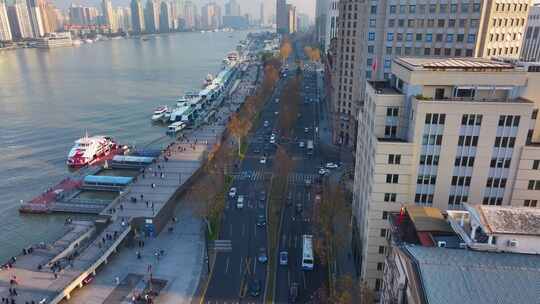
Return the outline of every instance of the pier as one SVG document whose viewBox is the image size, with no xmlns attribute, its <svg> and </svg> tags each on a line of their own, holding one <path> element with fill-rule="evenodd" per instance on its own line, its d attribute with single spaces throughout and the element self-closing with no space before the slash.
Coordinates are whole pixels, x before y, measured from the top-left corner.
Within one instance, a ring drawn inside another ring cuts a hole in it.
<svg viewBox="0 0 540 304">
<path fill-rule="evenodd" d="M 242 81 L 238 82 L 230 81 L 225 91 L 192 129 L 183 131 L 180 136 L 168 138 L 162 142 L 161 153 L 157 156 L 137 158 L 121 157 L 111 160 L 107 166 L 138 170 L 136 176 L 119 178 L 98 176 L 101 168 L 90 168 L 74 177 L 67 178 L 38 197 L 22 206 L 20 211 L 38 213 L 65 212 L 98 214 L 100 219 L 93 222 L 75 221 L 66 223 L 64 236 L 52 244 L 39 244 L 25 248 L 23 254 L 13 258 L 0 270 L 0 297 L 16 299 L 16 303 L 58 303 L 64 299 L 70 299 L 72 292 L 77 288 L 83 287 L 123 244 L 148 237 L 154 237 L 170 222 L 178 198 L 182 192 L 200 172 L 210 153 L 222 142 L 230 115 L 238 110 L 251 90 L 252 82 Z M 106 191 L 118 191 L 118 195 L 112 201 L 86 200 L 77 196 L 84 189 L 96 189 Z M 250 64 L 250 70 L 255 74 L 260 67 Z M 232 98 L 228 93 L 234 84 L 235 93 Z M 15 288 L 17 295 L 12 294 Z"/>
</svg>

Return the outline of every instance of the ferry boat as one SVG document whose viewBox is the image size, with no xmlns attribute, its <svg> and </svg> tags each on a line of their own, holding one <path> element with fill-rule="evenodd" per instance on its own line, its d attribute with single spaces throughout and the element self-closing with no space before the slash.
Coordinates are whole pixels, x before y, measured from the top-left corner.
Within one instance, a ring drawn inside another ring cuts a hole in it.
<svg viewBox="0 0 540 304">
<path fill-rule="evenodd" d="M 153 114 L 151 118 L 152 121 L 156 122 L 162 119 L 169 110 L 168 106 L 164 105 L 163 105 L 161 106 L 160 106 L 155 109 Z"/>
<path fill-rule="evenodd" d="M 175 122 L 168 126 L 167 134 L 172 135 L 173 135 L 180 131 L 186 127 L 186 123 L 184 122 Z"/>
<path fill-rule="evenodd" d="M 87 133 L 85 136 L 77 140 L 68 154 L 67 165 L 71 167 L 80 167 L 92 164 L 109 155 L 118 149 L 116 142 L 112 138 L 105 136 L 93 136 L 89 137 Z"/>
</svg>

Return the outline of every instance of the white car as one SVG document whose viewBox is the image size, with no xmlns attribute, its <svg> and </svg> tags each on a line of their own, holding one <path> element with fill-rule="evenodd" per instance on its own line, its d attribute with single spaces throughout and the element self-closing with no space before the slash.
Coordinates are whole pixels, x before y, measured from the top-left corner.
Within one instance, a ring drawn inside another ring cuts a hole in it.
<svg viewBox="0 0 540 304">
<path fill-rule="evenodd" d="M 320 175 L 324 175 L 330 172 L 328 169 L 322 168 L 321 169 L 320 168 L 318 172 Z"/>
<path fill-rule="evenodd" d="M 327 163 L 325 167 L 329 169 L 334 169 L 339 167 L 337 164 L 330 162 L 328 163 Z"/>
<path fill-rule="evenodd" d="M 305 146 L 305 143 L 302 141 L 299 142 L 299 147 L 302 148 Z"/>
<path fill-rule="evenodd" d="M 277 115 L 280 113 L 277 111 L 275 111 L 274 114 Z"/>
<path fill-rule="evenodd" d="M 275 103 L 279 103 L 279 98 L 276 98 L 275 101 Z"/>
<path fill-rule="evenodd" d="M 239 195 L 237 201 L 237 205 L 235 206 L 239 209 L 242 209 L 244 206 L 244 197 L 243 195 Z"/>
<path fill-rule="evenodd" d="M 261 157 L 260 160 L 261 165 L 262 164 L 266 164 L 267 159 L 265 158 L 267 157 Z"/>
<path fill-rule="evenodd" d="M 237 193 L 237 189 L 236 187 L 232 187 L 229 192 L 229 196 L 231 197 L 235 197 Z"/>
<path fill-rule="evenodd" d="M 270 123 L 269 125 L 269 121 L 264 121 L 264 127 L 269 127 Z"/>
</svg>

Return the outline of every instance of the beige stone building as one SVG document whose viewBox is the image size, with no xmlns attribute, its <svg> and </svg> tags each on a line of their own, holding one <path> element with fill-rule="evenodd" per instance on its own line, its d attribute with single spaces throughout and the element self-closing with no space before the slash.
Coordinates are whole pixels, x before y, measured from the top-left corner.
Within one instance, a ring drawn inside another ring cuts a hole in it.
<svg viewBox="0 0 540 304">
<path fill-rule="evenodd" d="M 461 210 L 464 203 L 492 205 L 509 205 L 533 208 L 540 208 L 540 146 L 538 142 L 540 129 L 537 120 L 540 84 L 538 73 L 534 73 L 534 67 L 489 60 L 468 58 L 454 59 L 401 57 L 393 60 L 389 81 L 367 81 L 364 107 L 360 115 L 353 206 L 354 225 L 353 238 L 355 253 L 361 275 L 373 289 L 380 290 L 382 281 L 382 267 L 387 251 L 388 213 L 400 210 L 403 204 L 413 203 L 441 209 Z"/>
<path fill-rule="evenodd" d="M 357 115 L 363 105 L 366 80 L 380 80 L 389 78 L 392 59 L 397 56 L 476 57 L 502 56 L 512 58 L 519 58 L 523 31 L 529 8 L 530 0 L 459 0 L 455 1 L 439 0 L 430 1 L 422 0 L 394 0 L 372 1 L 345 0 L 340 2 L 338 24 L 338 52 L 335 59 L 337 63 L 334 78 L 334 93 L 332 97 L 334 125 L 334 143 L 355 147 Z"/>
</svg>

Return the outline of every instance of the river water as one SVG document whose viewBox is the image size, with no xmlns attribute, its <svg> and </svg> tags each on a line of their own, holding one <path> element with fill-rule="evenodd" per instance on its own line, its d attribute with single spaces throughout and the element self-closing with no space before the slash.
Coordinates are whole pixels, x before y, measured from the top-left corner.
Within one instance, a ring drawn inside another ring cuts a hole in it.
<svg viewBox="0 0 540 304">
<path fill-rule="evenodd" d="M 18 215 L 19 201 L 30 199 L 60 180 L 68 172 L 65 162 L 67 153 L 74 141 L 85 133 L 111 135 L 121 143 L 142 145 L 162 136 L 165 130 L 159 126 L 152 125 L 149 118 L 153 109 L 160 104 L 173 104 L 176 98 L 187 91 L 199 90 L 207 73 L 218 73 L 225 55 L 236 47 L 239 41 L 246 37 L 247 31 L 207 33 L 181 33 L 156 36 L 147 41 L 128 39 L 105 41 L 73 47 L 48 50 L 24 49 L 0 53 L 0 262 L 17 253 L 26 245 L 56 239 L 61 232 L 65 215 Z"/>
</svg>

